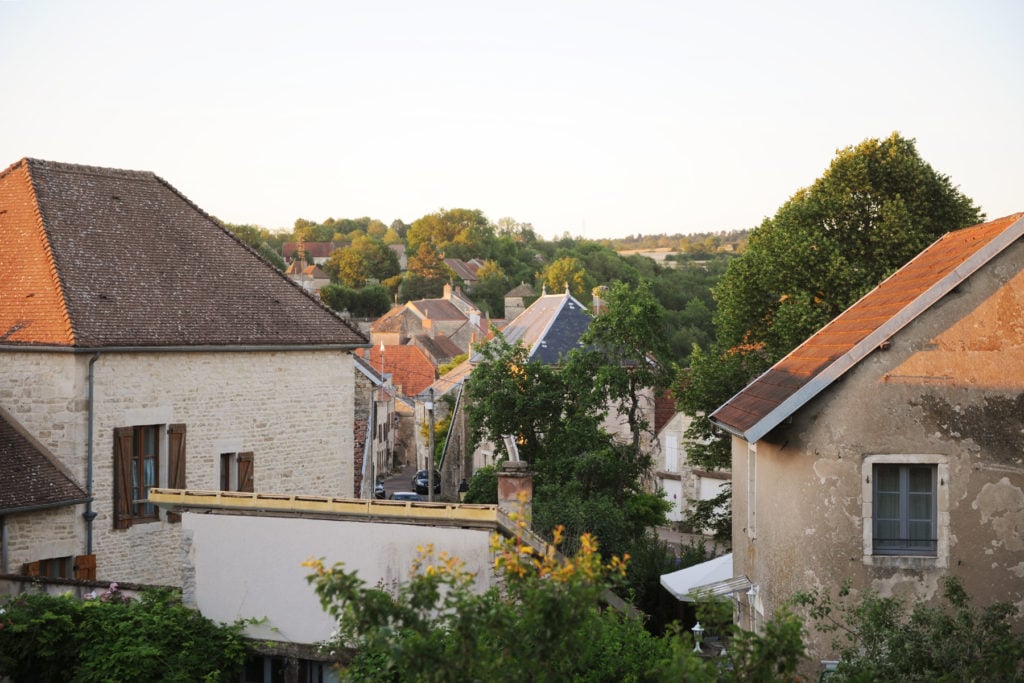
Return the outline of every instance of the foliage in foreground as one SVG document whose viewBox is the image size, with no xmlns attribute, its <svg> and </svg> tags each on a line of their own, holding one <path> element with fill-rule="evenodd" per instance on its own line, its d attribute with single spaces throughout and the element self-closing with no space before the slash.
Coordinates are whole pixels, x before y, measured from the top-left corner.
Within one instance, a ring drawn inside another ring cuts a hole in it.
<svg viewBox="0 0 1024 683">
<path fill-rule="evenodd" d="M 577 554 L 566 560 L 551 545 L 543 553 L 531 548 L 521 537 L 503 539 L 496 535 L 491 538 L 500 585 L 482 590 L 460 560 L 428 547 L 422 550 L 409 581 L 390 591 L 370 587 L 340 564 L 327 569 L 319 559 L 306 562 L 314 571 L 308 578 L 326 611 L 338 620 L 338 638 L 324 647 L 331 652 L 355 652 L 343 673 L 343 680 L 356 681 L 585 681 L 709 681 L 791 680 L 802 655 L 801 622 L 787 614 L 772 622 L 764 636 L 735 632 L 727 658 L 704 659 L 694 653 L 691 636 L 674 631 L 657 638 L 646 631 L 640 617 L 605 608 L 602 595 L 623 578 L 628 562 L 616 558 L 604 563 L 592 536 L 581 537 Z"/>
<path fill-rule="evenodd" d="M 147 591 L 137 600 L 124 597 L 113 584 L 110 591 L 93 600 L 80 600 L 70 595 L 22 594 L 0 603 L 0 679 L 6 676 L 13 682 L 32 681 L 36 683 L 59 682 L 154 681 L 181 682 L 233 680 L 245 659 L 246 651 L 242 630 L 245 624 L 219 625 L 181 604 L 177 594 L 170 591 Z"/>
<path fill-rule="evenodd" d="M 896 598 L 884 598 L 869 590 L 856 602 L 849 601 L 850 589 L 846 584 L 840 590 L 838 603 L 826 591 L 814 591 L 797 595 L 794 602 L 806 607 L 813 622 L 820 632 L 833 634 L 833 648 L 840 653 L 840 664 L 830 682 L 913 681 L 958 681 L 993 682 L 1024 681 L 1024 634 L 1013 632 L 1012 623 L 1018 611 L 1011 602 L 998 602 L 982 610 L 973 607 L 961 582 L 955 577 L 946 577 L 943 594 L 945 605 L 938 607 L 917 603 L 908 613 L 906 604 Z"/>
</svg>

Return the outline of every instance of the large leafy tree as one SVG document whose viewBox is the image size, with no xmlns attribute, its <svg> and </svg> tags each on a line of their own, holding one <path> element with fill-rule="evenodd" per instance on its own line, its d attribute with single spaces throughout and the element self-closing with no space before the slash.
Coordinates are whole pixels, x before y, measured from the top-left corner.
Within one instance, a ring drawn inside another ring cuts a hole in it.
<svg viewBox="0 0 1024 683">
<path fill-rule="evenodd" d="M 494 239 L 494 229 L 480 210 L 459 209 L 441 210 L 424 216 L 413 223 L 406 236 L 407 244 L 410 251 L 417 253 L 422 244 L 429 244 L 438 252 L 448 257 L 466 259 L 483 256 L 487 254 Z"/>
<path fill-rule="evenodd" d="M 568 290 L 574 296 L 582 299 L 586 293 L 590 291 L 591 282 L 587 275 L 582 261 L 574 256 L 565 256 L 554 261 L 543 270 L 539 277 L 542 284 L 546 289 L 548 293 L 559 293 Z"/>
<path fill-rule="evenodd" d="M 335 250 L 325 265 L 325 269 L 332 278 L 346 286 L 356 288 L 364 286 L 369 279 L 382 281 L 400 274 L 400 268 L 397 254 L 380 240 L 364 235 L 358 235 L 348 246 Z"/>
<path fill-rule="evenodd" d="M 407 273 L 401 284 L 401 298 L 405 301 L 439 297 L 443 293 L 444 284 L 450 281 L 454 276 L 451 270 L 444 262 L 439 252 L 429 243 L 423 242 L 419 247 L 415 254 L 409 257 Z"/>
<path fill-rule="evenodd" d="M 714 318 L 716 340 L 711 346 L 693 354 L 689 371 L 680 379 L 682 409 L 698 417 L 691 429 L 690 462 L 709 468 L 730 467 L 728 445 L 716 440 L 705 417 L 737 391 L 945 232 L 979 222 L 984 216 L 973 202 L 919 156 L 914 142 L 895 133 L 885 139 L 870 139 L 838 151 L 826 172 L 809 187 L 800 190 L 750 234 L 747 250 L 732 262 L 714 290 L 717 309 Z"/>
</svg>

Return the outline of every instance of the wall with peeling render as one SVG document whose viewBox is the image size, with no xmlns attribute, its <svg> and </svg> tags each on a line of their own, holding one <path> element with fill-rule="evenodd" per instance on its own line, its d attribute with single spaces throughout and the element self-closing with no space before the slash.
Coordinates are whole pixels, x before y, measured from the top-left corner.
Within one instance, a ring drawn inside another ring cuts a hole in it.
<svg viewBox="0 0 1024 683">
<path fill-rule="evenodd" d="M 734 573 L 747 575 L 758 588 L 752 599 L 738 595 L 744 625 L 768 616 L 796 592 L 816 588 L 837 588 L 848 579 L 856 592 L 867 589 L 917 602 L 941 598 L 942 578 L 948 574 L 961 578 L 977 605 L 986 605 L 996 600 L 1014 602 L 1024 613 L 1024 272 L 1024 245 L 1017 243 L 892 337 L 885 349 L 876 350 L 754 446 L 733 438 L 733 533 Z M 869 474 L 872 457 L 939 462 L 939 525 L 944 527 L 936 558 L 871 556 L 864 529 L 871 508 Z M 828 637 L 812 640 L 811 657 L 829 659 Z"/>
</svg>

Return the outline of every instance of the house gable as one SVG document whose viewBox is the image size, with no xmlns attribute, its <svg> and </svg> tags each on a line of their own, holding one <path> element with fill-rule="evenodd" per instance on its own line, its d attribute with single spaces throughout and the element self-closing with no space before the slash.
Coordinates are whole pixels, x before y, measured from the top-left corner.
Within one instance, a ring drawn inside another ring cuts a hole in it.
<svg viewBox="0 0 1024 683">
<path fill-rule="evenodd" d="M 709 417 L 714 424 L 751 443 L 756 442 L 921 314 L 1024 234 L 1024 213 L 1010 216 L 946 234 L 742 390 Z"/>
</svg>

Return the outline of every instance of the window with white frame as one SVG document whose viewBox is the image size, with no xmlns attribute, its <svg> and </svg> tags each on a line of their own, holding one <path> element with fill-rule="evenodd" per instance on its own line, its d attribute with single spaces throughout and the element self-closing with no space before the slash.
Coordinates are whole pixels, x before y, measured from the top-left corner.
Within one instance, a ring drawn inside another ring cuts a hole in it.
<svg viewBox="0 0 1024 683">
<path fill-rule="evenodd" d="M 948 466 L 945 455 L 911 455 L 896 454 L 868 456 L 863 462 L 864 532 L 864 560 L 870 564 L 889 564 L 903 558 L 920 558 L 940 566 L 945 566 L 948 549 Z"/>
</svg>

